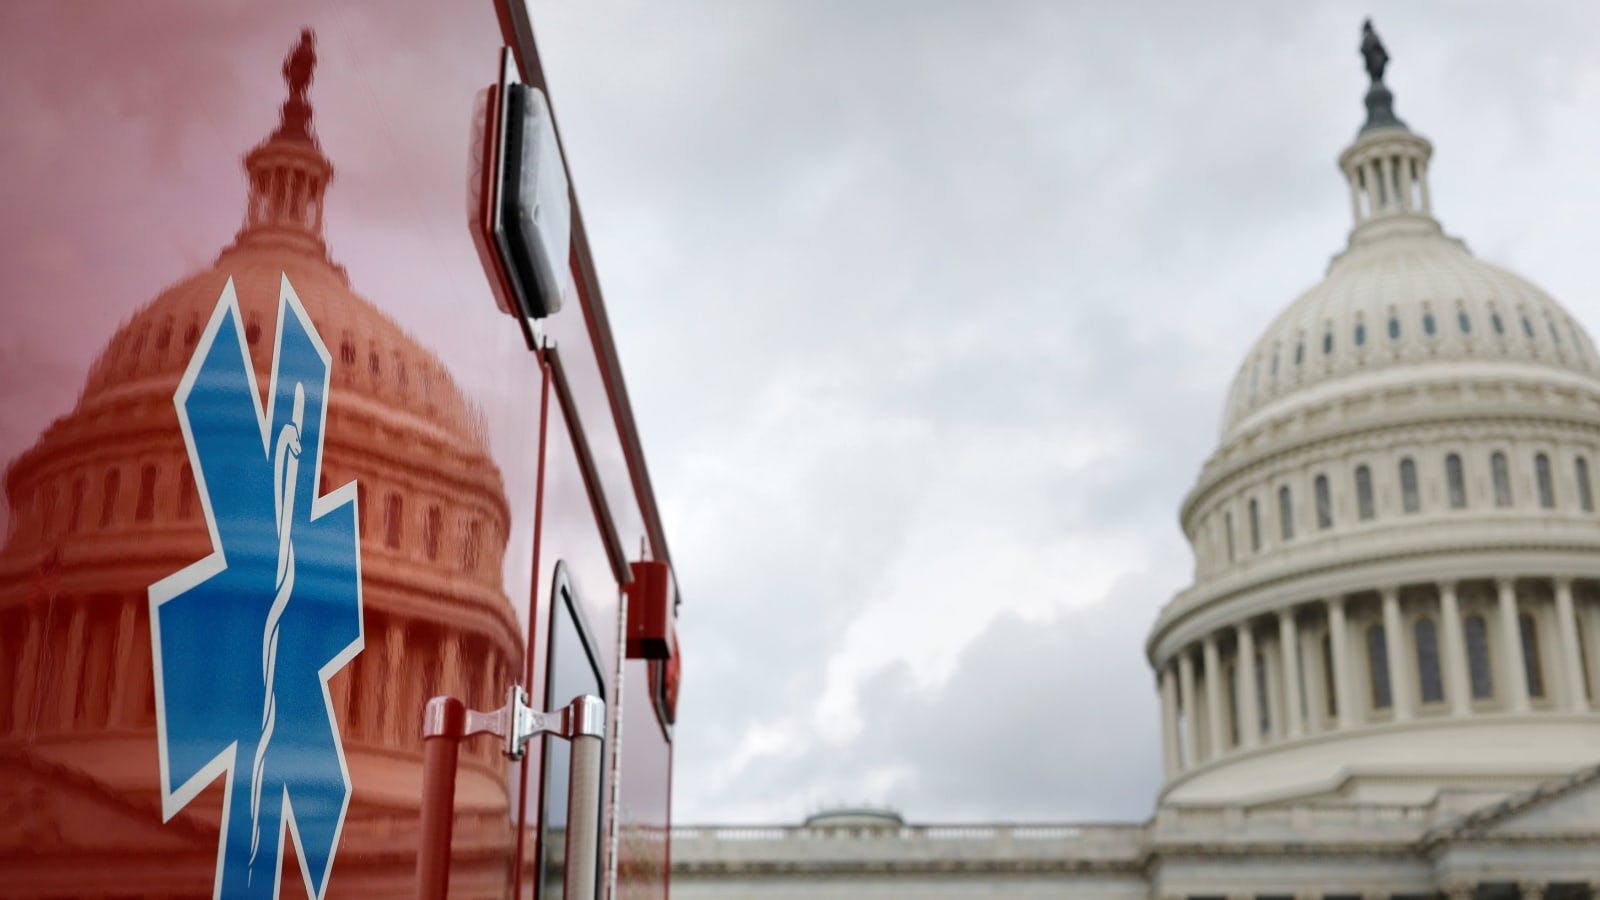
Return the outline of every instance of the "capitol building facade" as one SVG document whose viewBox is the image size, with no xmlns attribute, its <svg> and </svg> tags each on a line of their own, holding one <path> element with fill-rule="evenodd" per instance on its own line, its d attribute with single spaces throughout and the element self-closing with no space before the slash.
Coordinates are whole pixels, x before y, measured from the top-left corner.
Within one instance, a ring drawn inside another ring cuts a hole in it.
<svg viewBox="0 0 1600 900">
<path fill-rule="evenodd" d="M 884 810 L 841 810 L 789 828 L 676 828 L 672 843 L 676 897 L 979 896 L 1165 898 L 1600 898 L 1600 510 L 1600 357 L 1590 336 L 1555 300 L 1521 277 L 1476 258 L 1434 220 L 1427 176 L 1432 145 L 1397 117 L 1382 77 L 1386 56 L 1370 28 L 1363 49 L 1371 79 L 1365 125 L 1340 158 L 1355 225 L 1324 279 L 1284 308 L 1244 358 L 1226 401 L 1221 438 L 1180 509 L 1196 562 L 1193 583 L 1162 608 L 1145 645 L 1160 694 L 1165 778 L 1152 819 L 1135 825 L 915 826 Z"/>
</svg>

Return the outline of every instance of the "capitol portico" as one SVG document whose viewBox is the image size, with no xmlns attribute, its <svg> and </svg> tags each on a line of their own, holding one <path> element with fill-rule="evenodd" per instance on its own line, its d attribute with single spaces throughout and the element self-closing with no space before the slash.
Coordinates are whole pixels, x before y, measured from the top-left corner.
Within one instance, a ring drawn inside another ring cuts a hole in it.
<svg viewBox="0 0 1600 900">
<path fill-rule="evenodd" d="M 1145 647 L 1160 697 L 1165 778 L 1151 821 L 1133 825 L 913 826 L 889 815 L 828 817 L 801 826 L 753 830 L 679 829 L 674 838 L 675 893 L 681 896 L 931 896 L 1600 898 L 1600 519 L 1595 495 L 1600 453 L 1600 356 L 1586 331 L 1550 296 L 1519 276 L 1476 258 L 1433 217 L 1429 173 L 1432 145 L 1395 114 L 1383 46 L 1368 26 L 1361 49 L 1371 78 L 1365 123 L 1337 161 L 1348 186 L 1353 228 L 1322 280 L 1285 307 L 1244 358 L 1227 397 L 1219 442 L 1181 506 L 1180 521 L 1195 553 L 1194 581 L 1160 610 Z"/>
</svg>

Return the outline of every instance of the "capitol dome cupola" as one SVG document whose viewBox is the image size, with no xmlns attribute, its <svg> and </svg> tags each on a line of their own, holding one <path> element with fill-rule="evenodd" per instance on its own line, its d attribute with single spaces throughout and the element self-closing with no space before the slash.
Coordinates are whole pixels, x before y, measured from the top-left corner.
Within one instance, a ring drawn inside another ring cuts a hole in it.
<svg viewBox="0 0 1600 900">
<path fill-rule="evenodd" d="M 1364 24 L 1361 51 L 1371 83 L 1365 98 L 1367 117 L 1354 143 L 1342 153 L 1338 162 L 1349 184 L 1354 226 L 1351 236 L 1352 245 L 1397 231 L 1439 234 L 1441 229 L 1432 216 L 1426 169 L 1433 149 L 1426 139 L 1412 132 L 1393 112 L 1394 96 L 1382 79 L 1389 58 L 1369 19 Z"/>
<path fill-rule="evenodd" d="M 280 110 L 280 121 L 276 130 L 248 153 L 243 161 L 248 175 L 249 195 L 244 223 L 236 238 L 236 245 L 260 242 L 327 256 L 322 233 L 323 198 L 334 169 L 323 153 L 312 127 L 312 109 L 307 94 L 316 63 L 314 34 L 306 28 L 282 67 L 290 91 Z"/>
</svg>

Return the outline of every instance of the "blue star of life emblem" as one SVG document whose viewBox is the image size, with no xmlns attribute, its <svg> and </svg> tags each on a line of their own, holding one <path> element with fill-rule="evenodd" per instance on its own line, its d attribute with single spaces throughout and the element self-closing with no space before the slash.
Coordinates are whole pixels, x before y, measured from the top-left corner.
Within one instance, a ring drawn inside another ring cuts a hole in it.
<svg viewBox="0 0 1600 900">
<path fill-rule="evenodd" d="M 281 282 L 277 332 L 267 410 L 263 413 L 232 280 L 225 287 L 173 397 L 214 549 L 209 556 L 149 586 L 149 595 L 163 815 L 167 821 L 220 776 L 226 779 L 214 890 L 217 897 L 275 897 L 278 893 L 286 829 L 291 835 L 309 896 L 323 897 L 350 798 L 350 780 L 326 682 L 364 647 L 355 481 L 318 497 L 331 357 L 285 275 Z"/>
</svg>

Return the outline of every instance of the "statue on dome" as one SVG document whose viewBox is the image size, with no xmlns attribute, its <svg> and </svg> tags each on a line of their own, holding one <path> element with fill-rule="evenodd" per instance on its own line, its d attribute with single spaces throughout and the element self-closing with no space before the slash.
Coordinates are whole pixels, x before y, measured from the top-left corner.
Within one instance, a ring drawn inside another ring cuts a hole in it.
<svg viewBox="0 0 1600 900">
<path fill-rule="evenodd" d="M 281 123 L 274 136 L 312 141 L 310 126 L 312 111 L 307 95 L 317 61 L 314 30 L 303 27 L 299 40 L 284 60 L 282 72 L 290 90 L 281 110 Z"/>
<path fill-rule="evenodd" d="M 1371 18 L 1363 21 L 1360 51 L 1371 81 L 1364 100 L 1368 115 L 1361 132 L 1382 128 L 1406 128 L 1405 123 L 1396 116 L 1393 109 L 1394 96 L 1382 80 L 1389 58 L 1381 40 L 1374 29 Z"/>
<path fill-rule="evenodd" d="M 1381 83 L 1389 57 L 1379 37 L 1373 27 L 1371 18 L 1367 18 L 1363 24 L 1363 32 L 1360 52 L 1364 59 L 1366 70 L 1373 84 Z"/>
</svg>

